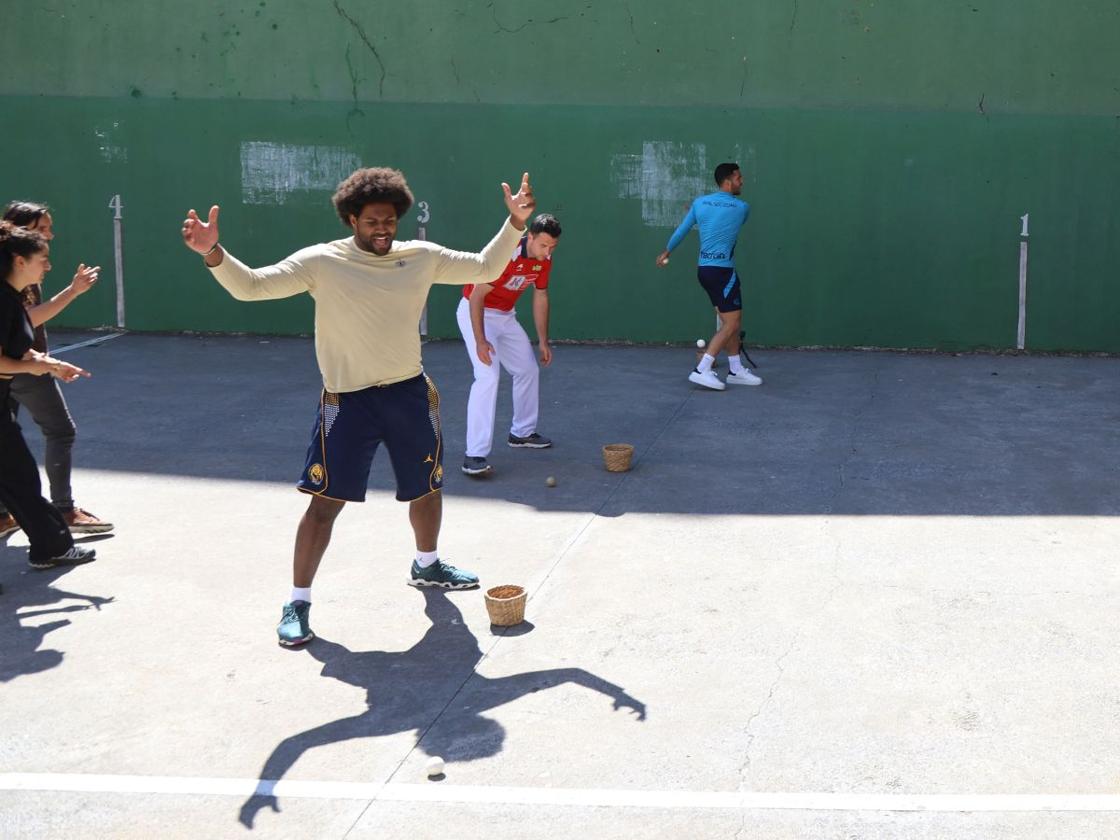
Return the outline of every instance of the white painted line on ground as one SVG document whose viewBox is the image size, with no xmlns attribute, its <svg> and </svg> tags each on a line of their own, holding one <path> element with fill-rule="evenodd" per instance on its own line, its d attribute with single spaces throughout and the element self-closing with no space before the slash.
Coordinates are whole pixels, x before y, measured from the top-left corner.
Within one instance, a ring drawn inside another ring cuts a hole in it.
<svg viewBox="0 0 1120 840">
<path fill-rule="evenodd" d="M 802 810 L 908 812 L 1120 812 L 1120 795 L 1032 794 L 877 794 L 728 792 L 578 789 L 456 785 L 441 783 L 363 783 L 119 775 L 23 773 L 0 773 L 0 791 L 40 791 L 97 793 L 247 796 L 256 793 L 284 798 L 349 799 L 400 802 L 450 803 L 675 809 Z"/>
<path fill-rule="evenodd" d="M 81 348 L 105 342 L 127 334 L 123 332 L 117 332 L 73 344 L 52 349 L 49 353 L 53 356 L 60 355 L 72 350 Z"/>
</svg>

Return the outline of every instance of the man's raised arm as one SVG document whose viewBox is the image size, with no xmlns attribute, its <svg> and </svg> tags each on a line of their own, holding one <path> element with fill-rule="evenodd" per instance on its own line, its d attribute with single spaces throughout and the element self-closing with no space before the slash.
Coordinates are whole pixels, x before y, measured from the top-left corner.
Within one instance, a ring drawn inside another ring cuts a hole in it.
<svg viewBox="0 0 1120 840">
<path fill-rule="evenodd" d="M 306 268 L 297 260 L 289 258 L 275 265 L 253 270 L 223 249 L 219 242 L 218 218 L 220 208 L 215 204 L 210 210 L 207 221 L 203 222 L 194 209 L 190 209 L 182 227 L 183 242 L 188 248 L 200 254 L 216 280 L 236 299 L 247 301 L 284 298 L 308 291 L 310 282 Z"/>
<path fill-rule="evenodd" d="M 434 277 L 436 283 L 455 285 L 494 281 L 502 273 L 509 261 L 512 253 L 525 231 L 527 222 L 536 206 L 527 171 L 523 176 L 518 194 L 513 194 L 510 185 L 505 182 L 501 184 L 509 217 L 497 234 L 479 253 L 474 253 L 442 249 Z"/>
</svg>

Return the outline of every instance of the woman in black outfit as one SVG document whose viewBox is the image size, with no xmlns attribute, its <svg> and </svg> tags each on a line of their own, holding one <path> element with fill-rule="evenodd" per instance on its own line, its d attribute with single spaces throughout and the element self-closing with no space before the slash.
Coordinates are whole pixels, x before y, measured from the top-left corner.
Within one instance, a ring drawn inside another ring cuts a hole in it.
<svg viewBox="0 0 1120 840">
<path fill-rule="evenodd" d="M 95 550 L 74 544 L 67 524 L 57 509 L 42 497 L 39 472 L 20 430 L 8 408 L 11 377 L 20 373 L 49 374 L 65 382 L 89 375 L 86 371 L 31 349 L 34 339 L 32 326 L 23 304 L 23 292 L 29 285 L 40 283 L 50 267 L 48 241 L 39 233 L 14 226 L 8 222 L 0 222 L 0 498 L 27 534 L 30 543 L 29 560 L 32 567 L 43 568 L 88 562 L 95 557 Z"/>
<path fill-rule="evenodd" d="M 76 427 L 58 382 L 49 375 L 19 374 L 12 379 L 9 396 L 14 400 L 13 415 L 17 418 L 20 405 L 40 428 L 44 436 L 43 466 L 50 492 L 47 497 L 62 513 L 72 534 L 102 533 L 113 530 L 113 524 L 76 505 L 71 484 L 72 452 L 76 435 Z M 44 299 L 41 283 L 31 284 L 24 292 L 24 300 L 34 331 L 33 350 L 50 355 L 45 323 L 58 315 L 75 300 L 96 285 L 100 267 L 80 264 L 70 284 L 52 297 Z M 12 201 L 4 208 L 2 220 L 40 233 L 51 244 L 54 235 L 51 211 L 46 205 L 28 201 Z M 0 500 L 0 537 L 20 528 Z"/>
</svg>

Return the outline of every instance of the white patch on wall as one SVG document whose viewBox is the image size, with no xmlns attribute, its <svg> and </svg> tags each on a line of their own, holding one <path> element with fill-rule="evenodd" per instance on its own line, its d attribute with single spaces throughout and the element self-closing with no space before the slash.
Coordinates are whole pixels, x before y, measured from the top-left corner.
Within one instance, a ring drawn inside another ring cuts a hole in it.
<svg viewBox="0 0 1120 840">
<path fill-rule="evenodd" d="M 257 141 L 242 142 L 240 151 L 241 167 L 242 201 L 246 204 L 283 205 L 293 194 L 314 191 L 334 191 L 339 183 L 361 165 L 360 158 L 344 147 L 291 145 Z"/>
<path fill-rule="evenodd" d="M 611 180 L 615 184 L 619 198 L 640 200 L 643 223 L 651 227 L 675 227 L 683 217 L 693 199 L 710 191 L 712 187 L 705 144 L 688 144 L 669 141 L 645 141 L 641 155 L 613 155 L 611 163 Z"/>
<path fill-rule="evenodd" d="M 736 145 L 732 154 L 727 160 L 739 163 L 745 182 L 753 184 L 758 182 L 757 152 L 755 146 L 751 145 L 744 146 Z M 750 200 L 744 195 L 744 200 Z"/>
<path fill-rule="evenodd" d="M 95 126 L 94 135 L 97 140 L 99 153 L 104 161 L 108 163 L 127 163 L 128 159 L 127 147 L 123 145 L 119 122 L 115 121 L 110 125 Z"/>
</svg>

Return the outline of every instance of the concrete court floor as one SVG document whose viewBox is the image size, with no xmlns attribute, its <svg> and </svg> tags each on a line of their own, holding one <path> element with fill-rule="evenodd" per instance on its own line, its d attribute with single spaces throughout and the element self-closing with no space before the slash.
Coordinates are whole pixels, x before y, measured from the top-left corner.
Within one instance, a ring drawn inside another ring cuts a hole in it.
<svg viewBox="0 0 1120 840">
<path fill-rule="evenodd" d="M 527 623 L 511 633 L 491 629 L 480 593 L 423 594 L 403 584 L 412 547 L 404 507 L 394 501 L 387 457 L 378 454 L 367 503 L 344 511 L 316 583 L 312 619 L 319 638 L 298 653 L 275 646 L 273 629 L 288 588 L 291 540 L 306 499 L 293 490 L 320 387 L 308 339 L 127 336 L 67 355 L 95 375 L 65 391 L 80 428 L 75 483 L 77 501 L 118 524 L 92 564 L 70 570 L 30 571 L 20 533 L 0 543 L 0 837 L 495 838 L 1117 838 L 1120 828 L 1120 710 L 1117 551 L 1120 535 L 1119 359 L 838 352 L 756 352 L 765 386 L 704 393 L 686 383 L 690 349 L 561 346 L 543 378 L 541 431 L 557 439 L 555 449 L 531 453 L 501 446 L 509 416 L 508 380 L 500 401 L 494 477 L 479 482 L 459 475 L 469 368 L 460 342 L 427 345 L 426 367 L 441 388 L 447 474 L 442 556 L 482 574 L 484 585 L 523 583 L 531 590 Z M 618 440 L 636 444 L 636 468 L 625 475 L 603 471 L 598 446 Z M 422 768 L 429 754 L 447 759 L 446 778 L 428 782 Z M 282 780 L 273 797 L 251 794 L 259 779 Z M 88 337 L 55 334 L 55 346 Z"/>
</svg>

